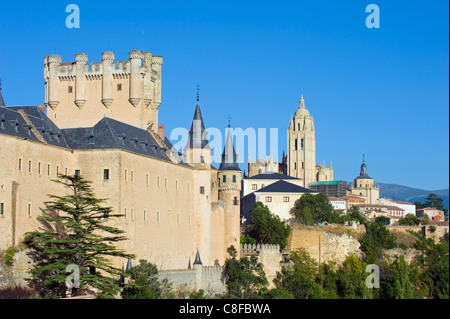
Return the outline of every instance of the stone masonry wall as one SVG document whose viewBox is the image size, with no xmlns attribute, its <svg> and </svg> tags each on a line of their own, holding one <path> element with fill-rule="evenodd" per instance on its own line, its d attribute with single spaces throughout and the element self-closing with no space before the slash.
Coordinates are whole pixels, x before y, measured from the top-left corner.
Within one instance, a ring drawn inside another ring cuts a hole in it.
<svg viewBox="0 0 450 319">
<path fill-rule="evenodd" d="M 361 258 L 362 252 L 360 249 L 360 244 L 358 240 L 344 232 L 340 233 L 328 231 L 326 227 L 324 228 L 312 226 L 301 226 L 297 225 L 292 227 L 290 235 L 288 239 L 287 251 L 294 251 L 300 248 L 305 248 L 308 253 L 319 263 L 325 263 L 333 260 L 341 264 L 350 254 L 354 254 Z"/>
</svg>

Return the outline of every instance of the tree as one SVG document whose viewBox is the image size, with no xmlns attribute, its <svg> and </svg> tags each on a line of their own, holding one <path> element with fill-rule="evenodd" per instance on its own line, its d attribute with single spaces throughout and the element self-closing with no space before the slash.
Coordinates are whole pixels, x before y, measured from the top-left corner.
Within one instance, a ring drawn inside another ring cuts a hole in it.
<svg viewBox="0 0 450 319">
<path fill-rule="evenodd" d="M 376 218 L 375 221 L 376 222 L 386 226 L 390 224 L 390 219 L 387 217 L 384 216 L 380 216 Z"/>
<path fill-rule="evenodd" d="M 100 291 L 98 297 L 113 297 L 121 290 L 117 278 L 124 272 L 113 266 L 109 258 L 134 258 L 134 256 L 116 248 L 113 244 L 127 239 L 123 235 L 123 231 L 109 225 L 109 221 L 122 215 L 114 214 L 111 208 L 101 206 L 106 199 L 97 199 L 91 189 L 90 182 L 77 175 L 59 175 L 59 180 L 53 180 L 68 189 L 68 196 L 48 195 L 52 200 L 44 203 L 46 207 L 38 218 L 43 227 L 42 231 L 29 232 L 25 234 L 24 243 L 29 250 L 29 255 L 34 263 L 30 273 L 30 285 L 43 296 L 66 296 L 66 282 L 68 275 L 67 268 L 79 271 L 79 283 L 82 291 L 94 288 Z"/>
<path fill-rule="evenodd" d="M 315 280 L 318 274 L 318 264 L 303 247 L 291 253 L 290 260 L 291 258 L 292 265 L 283 267 L 276 277 L 274 281 L 277 291 L 281 291 L 286 292 L 291 295 L 296 299 L 320 299 L 323 293 L 323 289 Z"/>
<path fill-rule="evenodd" d="M 366 228 L 366 232 L 361 236 L 360 240 L 361 244 L 361 248 L 365 253 L 366 257 L 365 258 L 367 263 L 371 264 L 376 263 L 378 259 L 382 256 L 382 249 L 391 249 L 396 247 L 396 239 L 395 235 L 391 234 L 387 228 L 383 225 L 376 222 L 371 222 Z"/>
<path fill-rule="evenodd" d="M 267 206 L 260 202 L 256 202 L 252 211 L 250 214 L 250 218 L 249 235 L 256 240 L 257 243 L 262 244 L 278 244 L 282 251 L 287 245 L 287 239 L 290 233 L 290 227 L 276 215 L 271 213 L 271 212 Z"/>
<path fill-rule="evenodd" d="M 428 225 L 430 221 L 430 219 L 428 215 L 429 214 L 423 214 L 425 215 L 421 218 L 420 223 L 422 225 Z"/>
<path fill-rule="evenodd" d="M 326 221 L 330 223 L 342 223 L 341 216 L 339 212 L 335 212 L 328 198 L 325 194 L 321 193 L 314 195 L 315 194 L 306 193 L 299 199 L 295 203 L 292 213 L 299 222 L 303 224 L 309 225 L 313 223 L 320 223 Z"/>
<path fill-rule="evenodd" d="M 346 259 L 342 265 L 337 273 L 337 290 L 341 298 L 349 299 L 372 298 L 372 291 L 366 285 L 366 279 L 368 274 L 365 271 L 367 265 L 361 260 L 357 256 L 350 254 Z"/>
<path fill-rule="evenodd" d="M 130 275 L 131 282 L 125 286 L 121 294 L 123 299 L 158 299 L 172 297 L 170 292 L 171 286 L 166 278 L 159 282 L 158 275 L 158 270 L 156 266 L 144 260 L 139 260 L 139 265 L 133 267 L 126 272 Z"/>
<path fill-rule="evenodd" d="M 407 263 L 403 255 L 402 255 L 394 261 L 392 265 L 393 271 L 393 297 L 396 299 L 412 299 L 414 294 L 413 285 L 412 269 Z"/>
<path fill-rule="evenodd" d="M 423 208 L 423 204 L 421 202 L 417 201 L 415 201 L 414 204 L 416 207 L 416 211 L 418 209 L 422 209 Z"/>
<path fill-rule="evenodd" d="M 440 210 L 444 210 L 445 208 L 444 209 L 443 199 L 437 195 L 432 193 L 427 196 L 427 197 L 424 204 L 423 203 L 423 208 L 428 207 L 434 208 Z"/>
<path fill-rule="evenodd" d="M 364 225 L 368 224 L 368 220 L 360 211 L 358 206 L 354 205 L 355 206 L 351 206 L 347 211 L 347 215 L 349 215 L 351 220 L 353 220 L 359 222 Z"/>
<path fill-rule="evenodd" d="M 230 246 L 227 251 L 231 258 L 226 259 L 222 276 L 227 286 L 227 298 L 238 299 L 250 299 L 261 298 L 267 291 L 268 282 L 262 264 L 258 262 L 258 258 L 254 256 L 237 259 L 237 251 L 234 246 Z"/>
<path fill-rule="evenodd" d="M 400 225 L 413 226 L 418 226 L 420 223 L 420 219 L 414 215 L 412 214 L 406 214 L 406 215 L 401 217 L 398 221 L 399 226 Z"/>
</svg>

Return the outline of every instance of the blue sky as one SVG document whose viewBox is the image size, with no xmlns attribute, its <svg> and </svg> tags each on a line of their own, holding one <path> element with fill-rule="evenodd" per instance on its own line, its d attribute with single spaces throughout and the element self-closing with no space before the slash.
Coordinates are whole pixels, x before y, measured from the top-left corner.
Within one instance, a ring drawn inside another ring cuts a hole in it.
<svg viewBox="0 0 450 319">
<path fill-rule="evenodd" d="M 200 84 L 201 107 L 206 126 L 225 129 L 230 114 L 233 127 L 278 128 L 278 157 L 286 148 L 286 132 L 301 95 L 315 121 L 317 162 L 333 162 L 334 178 L 350 181 L 358 175 L 363 152 L 366 156 L 369 175 L 379 182 L 394 183 L 431 190 L 449 187 L 449 31 L 448 1 L 388 1 L 384 0 L 356 1 L 80 1 L 0 1 L 0 76 L 3 80 L 3 95 L 7 105 L 32 105 L 44 103 L 43 57 L 54 53 L 62 55 L 63 61 L 74 61 L 74 53 L 88 53 L 90 62 L 100 62 L 102 51 L 115 51 L 117 59 L 126 60 L 130 50 L 145 50 L 164 57 L 162 97 L 159 119 L 166 127 L 166 132 L 178 127 L 190 127 L 195 107 L 196 83 Z M 365 7 L 372 2 L 380 7 L 380 29 L 367 29 Z M 76 3 L 80 9 L 80 29 L 66 29 L 66 5 Z"/>
</svg>

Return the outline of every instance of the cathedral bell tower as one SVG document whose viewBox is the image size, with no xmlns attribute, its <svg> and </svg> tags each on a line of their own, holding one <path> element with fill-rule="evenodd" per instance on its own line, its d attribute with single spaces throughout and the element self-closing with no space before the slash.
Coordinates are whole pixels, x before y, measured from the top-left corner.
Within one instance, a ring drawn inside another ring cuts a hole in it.
<svg viewBox="0 0 450 319">
<path fill-rule="evenodd" d="M 315 164 L 316 162 L 315 137 L 314 121 L 308 110 L 305 107 L 305 103 L 302 95 L 299 102 L 299 106 L 291 120 L 287 133 L 287 143 L 288 147 L 287 156 L 287 174 L 293 177 L 298 178 L 303 180 L 303 186 L 308 187 L 310 183 L 316 181 L 316 171 Z"/>
</svg>

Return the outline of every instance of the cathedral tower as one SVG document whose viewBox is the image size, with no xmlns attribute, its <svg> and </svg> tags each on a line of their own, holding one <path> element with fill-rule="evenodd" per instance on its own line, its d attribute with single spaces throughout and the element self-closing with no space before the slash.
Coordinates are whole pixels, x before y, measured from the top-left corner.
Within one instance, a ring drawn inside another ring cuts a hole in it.
<svg viewBox="0 0 450 319">
<path fill-rule="evenodd" d="M 312 182 L 316 181 L 316 163 L 315 136 L 314 121 L 308 110 L 305 107 L 304 99 L 302 94 L 299 104 L 299 107 L 292 118 L 287 133 L 287 145 L 288 149 L 287 154 L 287 174 L 293 177 L 298 178 L 303 180 L 303 186 L 306 187 Z"/>
</svg>

